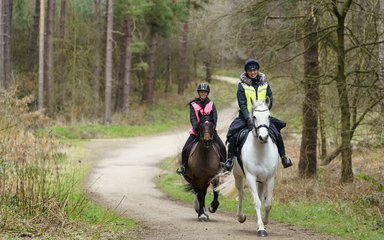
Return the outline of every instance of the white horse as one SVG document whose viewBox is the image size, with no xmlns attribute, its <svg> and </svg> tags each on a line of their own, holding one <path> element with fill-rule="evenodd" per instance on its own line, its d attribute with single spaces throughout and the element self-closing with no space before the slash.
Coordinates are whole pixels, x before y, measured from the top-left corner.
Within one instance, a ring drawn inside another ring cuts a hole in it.
<svg viewBox="0 0 384 240">
<path fill-rule="evenodd" d="M 235 181 L 235 186 L 238 192 L 238 203 L 237 218 L 240 223 L 245 222 L 246 218 L 243 211 L 244 184 L 246 180 L 254 201 L 254 207 L 256 211 L 258 230 L 257 234 L 262 237 L 267 236 L 267 232 L 264 227 L 268 222 L 269 214 L 272 207 L 272 197 L 274 186 L 274 180 L 278 164 L 279 155 L 276 144 L 270 139 L 268 134 L 269 126 L 269 120 L 270 112 L 268 107 L 269 103 L 269 99 L 265 102 L 261 101 L 252 102 L 252 106 L 251 117 L 255 128 L 249 132 L 241 152 L 241 158 L 243 163 L 244 173 L 237 159 L 234 161 L 233 174 Z M 263 219 L 261 212 L 263 200 L 264 202 L 265 214 Z"/>
</svg>

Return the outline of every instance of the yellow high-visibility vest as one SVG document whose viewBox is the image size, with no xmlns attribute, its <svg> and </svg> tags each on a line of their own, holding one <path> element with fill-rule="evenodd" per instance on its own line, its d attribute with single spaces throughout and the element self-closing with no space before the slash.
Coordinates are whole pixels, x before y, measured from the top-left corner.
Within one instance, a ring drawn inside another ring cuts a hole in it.
<svg viewBox="0 0 384 240">
<path fill-rule="evenodd" d="M 265 101 L 267 96 L 267 90 L 268 84 L 266 83 L 258 87 L 257 91 L 257 95 L 254 87 L 242 82 L 242 85 L 245 91 L 245 95 L 247 100 L 247 108 L 250 113 L 252 108 L 251 98 L 254 103 L 256 99 L 261 101 Z"/>
</svg>

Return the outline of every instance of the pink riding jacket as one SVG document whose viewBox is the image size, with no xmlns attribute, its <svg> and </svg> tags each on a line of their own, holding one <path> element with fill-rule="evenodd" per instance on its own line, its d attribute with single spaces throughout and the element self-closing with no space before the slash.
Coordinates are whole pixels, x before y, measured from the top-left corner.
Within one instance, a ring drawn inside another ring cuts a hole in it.
<svg viewBox="0 0 384 240">
<path fill-rule="evenodd" d="M 196 117 L 199 124 L 200 122 L 199 112 L 202 116 L 207 116 L 211 114 L 212 110 L 213 102 L 211 101 L 209 101 L 206 105 L 204 109 L 198 104 L 195 102 L 193 102 L 191 103 L 193 108 L 196 115 Z M 190 134 L 192 134 L 196 136 L 198 136 L 198 134 L 193 128 L 190 130 Z"/>
</svg>

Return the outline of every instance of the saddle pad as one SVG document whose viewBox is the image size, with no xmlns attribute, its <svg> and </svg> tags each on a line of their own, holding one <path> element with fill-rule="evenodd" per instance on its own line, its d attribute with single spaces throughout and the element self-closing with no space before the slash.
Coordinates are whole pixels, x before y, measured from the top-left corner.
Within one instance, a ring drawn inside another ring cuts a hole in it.
<svg viewBox="0 0 384 240">
<path fill-rule="evenodd" d="M 237 156 L 237 159 L 240 166 L 243 172 L 244 172 L 243 163 L 241 157 L 241 150 L 247 138 L 249 131 L 249 129 L 248 128 L 244 128 L 242 129 L 241 129 L 236 140 L 236 147 L 235 156 Z M 277 142 L 277 137 L 275 132 L 270 128 L 269 127 L 268 132 L 269 136 L 276 145 Z"/>
</svg>

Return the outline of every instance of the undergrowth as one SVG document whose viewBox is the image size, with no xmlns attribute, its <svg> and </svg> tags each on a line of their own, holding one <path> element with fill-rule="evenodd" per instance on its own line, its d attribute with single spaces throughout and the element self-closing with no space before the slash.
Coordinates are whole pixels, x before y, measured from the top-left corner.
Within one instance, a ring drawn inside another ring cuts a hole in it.
<svg viewBox="0 0 384 240">
<path fill-rule="evenodd" d="M 38 130 L 49 124 L 50 120 L 40 111 L 30 112 L 28 106 L 34 99 L 30 96 L 18 100 L 15 96 L 16 89 L 5 92 L 0 99 L 0 232 L 0 236 L 9 239 L 26 237 L 44 239 L 69 239 L 74 237 L 89 238 L 134 238 L 139 227 L 131 220 L 111 214 L 109 211 L 88 200 L 82 190 L 82 183 L 87 171 L 87 167 L 80 164 L 76 158 L 69 159 L 65 151 L 71 146 L 58 141 L 50 134 L 36 134 Z"/>
</svg>

